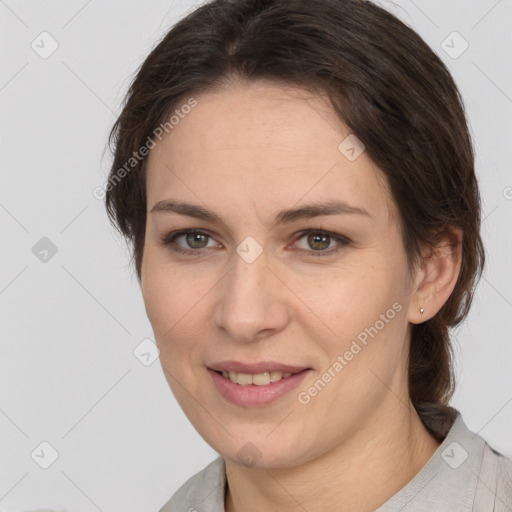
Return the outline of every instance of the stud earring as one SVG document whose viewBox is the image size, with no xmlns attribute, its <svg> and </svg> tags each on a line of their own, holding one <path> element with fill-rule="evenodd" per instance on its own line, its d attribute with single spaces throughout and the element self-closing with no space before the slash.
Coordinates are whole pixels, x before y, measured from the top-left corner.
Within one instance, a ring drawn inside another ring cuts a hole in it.
<svg viewBox="0 0 512 512">
<path fill-rule="evenodd" d="M 423 314 L 424 313 L 424 309 L 423 308 L 419 308 L 420 314 Z"/>
</svg>

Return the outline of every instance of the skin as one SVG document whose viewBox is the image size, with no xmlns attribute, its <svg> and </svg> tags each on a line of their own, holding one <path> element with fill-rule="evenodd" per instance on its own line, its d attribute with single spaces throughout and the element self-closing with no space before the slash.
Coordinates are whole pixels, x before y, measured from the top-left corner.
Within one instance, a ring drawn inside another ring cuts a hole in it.
<svg viewBox="0 0 512 512">
<path fill-rule="evenodd" d="M 424 427 L 410 402 L 407 383 L 407 360 L 411 324 L 422 322 L 435 315 L 452 293 L 460 268 L 460 243 L 454 248 L 442 243 L 436 251 L 424 248 L 425 263 L 409 272 L 396 214 L 383 174 L 364 153 L 351 162 L 337 148 L 350 132 L 334 113 L 327 100 L 300 89 L 261 81 L 233 83 L 218 90 L 196 96 L 197 106 L 150 152 L 147 169 L 147 223 L 141 282 L 146 310 L 161 354 L 160 360 L 173 394 L 196 430 L 225 460 L 229 488 L 225 498 L 226 511 L 371 511 L 384 503 L 416 475 L 440 445 Z M 297 388 L 272 404 L 257 407 L 239 406 L 227 402 L 217 391 L 205 366 L 228 359 L 250 362 L 273 360 L 314 369 Z M 299 402 L 296 395 L 312 386 L 352 344 L 358 334 L 374 324 L 396 302 L 403 307 L 307 405 Z M 272 227 L 274 216 L 283 209 L 326 200 L 340 200 L 367 210 L 370 215 L 326 215 Z M 178 199 L 214 210 L 225 220 L 226 226 L 173 213 L 150 212 L 157 201 Z M 199 229 L 211 235 L 195 242 L 181 236 L 175 244 L 201 255 L 178 255 L 160 241 L 171 232 L 187 228 Z M 248 264 L 235 250 L 248 235 L 258 242 L 264 252 L 253 262 Z M 320 229 L 347 237 L 351 243 L 343 246 L 332 238 L 321 244 L 308 243 L 307 229 Z M 242 464 L 237 453 L 250 441 L 256 447 L 259 458 L 251 468 Z M 319 257 L 312 254 L 338 247 L 340 251 Z M 462 234 L 452 231 L 460 242 Z"/>
</svg>

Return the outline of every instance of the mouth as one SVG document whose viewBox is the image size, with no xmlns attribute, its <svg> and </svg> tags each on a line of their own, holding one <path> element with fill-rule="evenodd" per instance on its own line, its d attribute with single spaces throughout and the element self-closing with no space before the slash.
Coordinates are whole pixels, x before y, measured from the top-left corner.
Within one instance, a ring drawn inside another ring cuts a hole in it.
<svg viewBox="0 0 512 512">
<path fill-rule="evenodd" d="M 284 372 L 276 370 L 272 371 L 267 371 L 254 374 L 230 371 L 225 370 L 221 371 L 213 370 L 219 375 L 235 384 L 243 386 L 253 385 L 258 386 L 265 386 L 277 382 L 308 370 L 308 368 L 297 372 Z"/>
<path fill-rule="evenodd" d="M 284 372 L 280 370 L 274 370 L 260 371 L 257 373 L 249 373 L 237 372 L 233 370 L 224 370 L 208 367 L 207 370 L 213 381 L 214 387 L 222 397 L 231 403 L 240 406 L 263 406 L 271 403 L 289 394 L 309 374 L 313 371 L 311 368 L 299 368 L 295 367 L 295 371 Z"/>
<path fill-rule="evenodd" d="M 233 360 L 228 360 L 222 361 L 216 363 L 208 364 L 208 368 L 215 371 L 233 371 L 239 373 L 254 374 L 273 371 L 280 371 L 284 373 L 297 373 L 309 367 L 305 366 L 301 366 L 285 364 L 275 361 L 262 361 L 254 363 L 245 363 Z"/>
</svg>

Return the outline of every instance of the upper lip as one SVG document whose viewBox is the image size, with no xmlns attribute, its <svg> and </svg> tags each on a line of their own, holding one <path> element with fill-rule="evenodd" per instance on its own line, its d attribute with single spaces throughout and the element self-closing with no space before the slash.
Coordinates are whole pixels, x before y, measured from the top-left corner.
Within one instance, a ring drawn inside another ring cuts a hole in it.
<svg viewBox="0 0 512 512">
<path fill-rule="evenodd" d="M 217 371 L 232 371 L 238 373 L 255 374 L 267 371 L 280 371 L 284 373 L 297 373 L 309 368 L 305 366 L 297 366 L 287 365 L 273 361 L 263 361 L 255 363 L 241 363 L 243 362 L 228 360 L 230 361 L 222 361 L 208 365 L 208 368 Z"/>
</svg>

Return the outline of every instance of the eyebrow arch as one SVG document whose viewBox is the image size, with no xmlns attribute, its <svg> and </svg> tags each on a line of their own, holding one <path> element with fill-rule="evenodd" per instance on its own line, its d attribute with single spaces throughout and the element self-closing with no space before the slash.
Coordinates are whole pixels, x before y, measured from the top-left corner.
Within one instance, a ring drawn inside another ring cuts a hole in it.
<svg viewBox="0 0 512 512">
<path fill-rule="evenodd" d="M 300 207 L 287 209 L 283 210 L 276 215 L 271 229 L 277 225 L 291 223 L 300 219 L 310 219 L 318 216 L 348 214 L 357 214 L 366 216 L 371 218 L 370 213 L 363 208 L 350 205 L 344 202 L 338 201 L 328 201 L 324 202 L 310 203 Z M 150 213 L 175 213 L 206 221 L 216 222 L 227 227 L 227 225 L 220 215 L 213 211 L 201 206 L 175 200 L 168 199 L 157 202 L 150 211 Z"/>
</svg>

